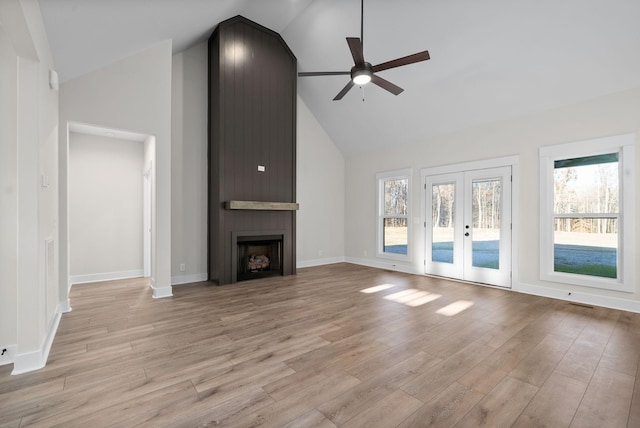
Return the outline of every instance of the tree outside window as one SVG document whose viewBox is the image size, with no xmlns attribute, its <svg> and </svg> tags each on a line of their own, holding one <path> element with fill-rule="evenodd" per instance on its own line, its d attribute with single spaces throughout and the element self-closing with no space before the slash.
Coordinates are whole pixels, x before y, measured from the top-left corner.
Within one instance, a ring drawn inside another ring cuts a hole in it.
<svg viewBox="0 0 640 428">
<path fill-rule="evenodd" d="M 409 188 L 410 172 L 404 171 L 398 171 L 394 172 L 378 174 L 379 199 L 378 254 L 395 258 L 408 258 L 409 254 Z"/>
<path fill-rule="evenodd" d="M 558 160 L 554 161 L 554 271 L 611 278 L 617 278 L 619 203 L 619 183 L 618 152 L 602 155 Z"/>
<path fill-rule="evenodd" d="M 635 243 L 632 231 L 634 218 L 633 169 L 635 135 L 630 134 L 540 148 L 541 170 L 541 220 L 540 265 L 541 279 L 557 282 L 623 291 L 632 291 L 634 274 L 633 257 Z"/>
</svg>

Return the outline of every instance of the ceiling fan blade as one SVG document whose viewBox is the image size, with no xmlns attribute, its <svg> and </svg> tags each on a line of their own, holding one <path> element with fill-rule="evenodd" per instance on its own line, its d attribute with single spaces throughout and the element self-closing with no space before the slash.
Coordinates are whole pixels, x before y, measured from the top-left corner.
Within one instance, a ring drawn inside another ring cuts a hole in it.
<svg viewBox="0 0 640 428">
<path fill-rule="evenodd" d="M 350 71 L 346 71 L 344 72 L 300 72 L 299 71 L 298 76 L 302 77 L 315 76 L 322 76 L 343 75 L 350 75 Z"/>
<path fill-rule="evenodd" d="M 362 46 L 360 38 L 348 37 L 346 39 L 350 49 L 354 62 L 355 66 L 360 66 L 364 65 L 364 59 Z"/>
<path fill-rule="evenodd" d="M 398 95 L 405 90 L 392 83 L 374 74 L 372 77 L 371 82 L 388 91 L 397 96 Z"/>
<path fill-rule="evenodd" d="M 418 53 L 410 55 L 386 62 L 376 65 L 372 67 L 374 73 L 376 72 L 402 66 L 411 64 L 422 61 L 429 60 L 430 56 L 428 51 L 423 51 Z"/>
<path fill-rule="evenodd" d="M 345 87 L 334 97 L 333 101 L 341 100 L 344 96 L 354 85 L 354 84 L 352 80 L 349 80 L 349 81 Z"/>
</svg>

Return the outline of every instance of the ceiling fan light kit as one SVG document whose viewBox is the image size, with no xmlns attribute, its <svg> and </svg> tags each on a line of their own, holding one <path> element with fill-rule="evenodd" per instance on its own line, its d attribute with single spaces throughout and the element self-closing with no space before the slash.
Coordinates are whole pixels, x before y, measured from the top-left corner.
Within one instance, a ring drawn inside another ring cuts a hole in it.
<svg viewBox="0 0 640 428">
<path fill-rule="evenodd" d="M 370 63 L 365 62 L 363 67 L 354 66 L 351 70 L 351 78 L 354 84 L 359 85 L 363 85 L 369 83 L 372 79 L 373 72 L 372 67 Z"/>
<path fill-rule="evenodd" d="M 354 64 L 350 71 L 328 72 L 301 72 L 297 74 L 301 77 L 314 76 L 350 75 L 351 79 L 343 89 L 334 97 L 334 101 L 341 100 L 354 85 L 363 85 L 371 82 L 395 95 L 401 94 L 403 89 L 392 83 L 380 77 L 375 73 L 385 70 L 415 63 L 417 62 L 429 60 L 430 56 L 428 51 L 423 51 L 373 66 L 364 60 L 363 43 L 363 20 L 364 0 L 361 0 L 361 37 L 347 37 L 346 40 L 351 52 Z"/>
</svg>

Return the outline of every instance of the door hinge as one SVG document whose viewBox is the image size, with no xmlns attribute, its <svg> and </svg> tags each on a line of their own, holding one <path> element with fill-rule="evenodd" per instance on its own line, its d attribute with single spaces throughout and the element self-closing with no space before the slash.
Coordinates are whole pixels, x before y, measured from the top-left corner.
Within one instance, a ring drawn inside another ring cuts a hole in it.
<svg viewBox="0 0 640 428">
<path fill-rule="evenodd" d="M 426 228 L 426 220 L 424 223 L 424 228 Z"/>
<path fill-rule="evenodd" d="M 427 188 L 427 184 L 425 182 L 424 184 L 424 190 L 428 189 Z"/>
</svg>

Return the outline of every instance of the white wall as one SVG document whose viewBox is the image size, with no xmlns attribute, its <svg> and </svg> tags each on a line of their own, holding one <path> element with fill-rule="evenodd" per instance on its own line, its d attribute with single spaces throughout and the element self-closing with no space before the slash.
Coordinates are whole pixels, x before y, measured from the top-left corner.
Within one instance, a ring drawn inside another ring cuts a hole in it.
<svg viewBox="0 0 640 428">
<path fill-rule="evenodd" d="M 640 88 L 529 116 L 490 124 L 426 141 L 422 144 L 398 147 L 390 150 L 346 158 L 346 254 L 348 259 L 355 262 L 391 268 L 390 264 L 371 256 L 376 254 L 376 226 L 375 173 L 409 167 L 413 168 L 412 217 L 420 219 L 420 168 L 515 155 L 519 156 L 520 184 L 513 191 L 519 194 L 518 218 L 512 219 L 519 244 L 515 249 L 519 262 L 514 268 L 514 289 L 563 298 L 572 292 L 572 299 L 640 311 L 640 293 L 638 277 L 640 273 L 636 269 L 636 290 L 633 294 L 540 281 L 539 273 L 539 148 L 543 146 L 629 133 L 640 133 Z M 422 228 L 415 226 L 411 241 L 412 263 L 395 262 L 401 269 L 423 273 L 424 245 L 424 233 Z M 640 216 L 635 221 L 635 243 L 640 246 Z M 636 171 L 640 171 L 640 150 L 636 150 Z M 639 188 L 640 174 L 636 174 L 635 189 Z"/>
<path fill-rule="evenodd" d="M 17 344 L 16 332 L 17 274 L 17 164 L 17 70 L 16 66 L 17 57 L 12 44 L 2 26 L 0 26 L 0 93 L 4 95 L 0 97 L 0 237 L 0 303 L 0 348 Z"/>
<path fill-rule="evenodd" d="M 56 266 L 58 235 L 57 211 L 58 207 L 57 153 L 58 93 L 49 87 L 49 72 L 54 66 L 37 0 L 3 0 L 0 4 L 0 75 L 2 94 L 0 105 L 0 133 L 2 137 L 0 186 L 2 207 L 0 214 L 3 241 L 0 245 L 2 256 L 0 276 L 0 308 L 2 312 L 0 326 L 0 347 L 7 347 L 14 364 L 14 374 L 43 367 L 59 320 L 61 305 Z M 52 242 L 52 262 L 46 270 L 45 241 Z M 0 363 L 7 362 L 5 357 L 0 359 Z"/>
<path fill-rule="evenodd" d="M 172 118 L 171 123 L 172 147 L 171 160 L 172 164 L 171 199 L 172 216 L 171 223 L 171 268 L 172 284 L 180 284 L 207 280 L 207 220 L 208 200 L 207 190 L 208 172 L 207 157 L 208 149 L 207 130 L 208 110 L 207 43 L 204 42 L 173 56 L 172 69 Z M 180 270 L 180 264 L 184 264 L 184 271 Z"/>
<path fill-rule="evenodd" d="M 143 143 L 72 132 L 69 138 L 69 225 L 70 271 L 72 283 L 142 276 L 143 272 L 143 167 L 144 156 Z"/>
<path fill-rule="evenodd" d="M 67 124 L 71 121 L 96 125 L 154 136 L 156 140 L 154 169 L 155 175 L 155 222 L 153 226 L 155 238 L 152 265 L 152 285 L 155 297 L 171 296 L 171 105 L 171 41 L 165 41 L 141 52 L 98 70 L 62 84 L 60 88 L 60 179 L 60 196 L 62 203 L 60 213 L 61 235 L 61 278 L 68 279 L 68 251 L 66 247 L 68 214 L 66 203 L 67 199 L 68 137 Z"/>
<path fill-rule="evenodd" d="M 297 202 L 301 205 L 297 217 L 297 225 L 296 246 L 298 267 L 302 267 L 343 261 L 345 236 L 344 228 L 345 202 L 345 162 L 343 156 L 300 97 L 297 97 Z"/>
</svg>

